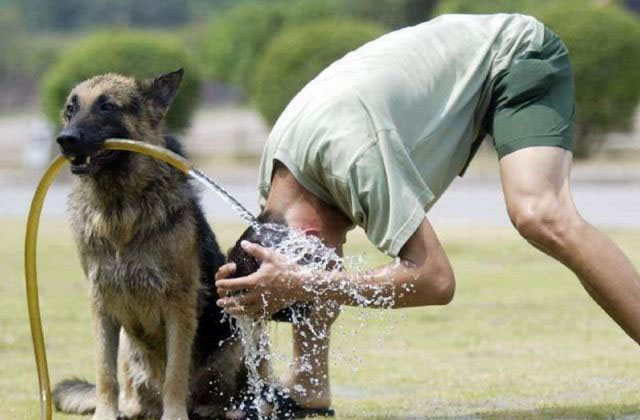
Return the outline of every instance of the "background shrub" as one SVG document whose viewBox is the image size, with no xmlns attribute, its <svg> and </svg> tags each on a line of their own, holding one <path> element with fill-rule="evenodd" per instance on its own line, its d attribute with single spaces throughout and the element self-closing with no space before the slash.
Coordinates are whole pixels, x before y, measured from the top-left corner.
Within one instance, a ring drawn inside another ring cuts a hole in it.
<svg viewBox="0 0 640 420">
<path fill-rule="evenodd" d="M 0 62 L 0 110 L 21 110 L 36 102 L 38 94 L 35 80 L 39 79 L 46 70 L 55 60 L 60 42 L 55 35 L 41 36 L 35 36 L 27 31 L 19 11 L 15 8 L 2 8 L 0 3 Z"/>
<path fill-rule="evenodd" d="M 256 65 L 260 56 L 273 36 L 285 26 L 305 23 L 337 14 L 334 1 L 312 0 L 284 0 L 277 2 L 253 1 L 241 3 L 212 19 L 206 26 L 198 49 L 198 53 L 208 78 L 242 88 L 246 93 L 250 93 Z"/>
<path fill-rule="evenodd" d="M 36 31 L 51 30 L 64 32 L 81 28 L 94 28 L 98 26 L 125 25 L 166 27 L 180 25 L 190 21 L 197 8 L 194 0 L 93 0 L 89 1 L 81 0 L 1 0 L 0 5 L 4 2 L 16 5 L 22 13 L 28 28 Z"/>
<path fill-rule="evenodd" d="M 593 0 L 564 0 L 560 2 L 549 0 L 443 0 L 436 9 L 436 14 L 447 13 L 479 13 L 518 12 L 535 16 L 560 36 L 568 47 L 572 62 L 576 85 L 575 156 L 586 157 L 601 145 L 604 139 L 603 132 L 628 128 L 633 120 L 634 113 L 640 100 L 640 78 L 637 73 L 640 68 L 640 18 L 616 5 L 602 6 Z"/>
<path fill-rule="evenodd" d="M 5 80 L 16 74 L 23 72 L 27 64 L 24 58 L 24 54 L 27 42 L 26 38 L 25 29 L 22 23 L 20 14 L 15 10 L 9 9 L 0 9 L 0 50 L 3 54 L 0 54 L 0 80 Z"/>
<path fill-rule="evenodd" d="M 428 21 L 433 9 L 438 0 L 342 0 L 342 4 L 345 10 L 347 16 L 360 19 L 364 19 L 376 22 L 390 28 L 395 29 Z"/>
<path fill-rule="evenodd" d="M 244 88 L 248 86 L 257 56 L 268 42 L 270 34 L 279 30 L 282 23 L 282 16 L 278 7 L 272 3 L 262 2 L 247 2 L 231 8 L 227 11 L 213 18 L 205 27 L 198 50 L 198 54 L 207 78 Z"/>
<path fill-rule="evenodd" d="M 186 127 L 198 101 L 201 79 L 197 67 L 180 45 L 167 35 L 137 32 L 111 31 L 94 35 L 77 44 L 62 55 L 59 60 L 44 76 L 42 92 L 43 111 L 51 122 L 58 126 L 60 110 L 70 90 L 78 83 L 95 75 L 114 72 L 142 79 L 175 70 L 181 67 L 185 67 L 185 74 L 179 93 L 170 109 L 166 119 L 167 127 L 172 130 L 180 130 Z"/>
<path fill-rule="evenodd" d="M 384 33 L 385 29 L 379 25 L 361 21 L 346 19 L 334 19 L 295 27 L 285 30 L 274 39 L 265 52 L 257 67 L 254 88 L 254 99 L 259 110 L 269 123 L 273 124 L 289 102 L 298 91 L 332 62 L 354 49 Z"/>
<path fill-rule="evenodd" d="M 436 0 L 278 0 L 274 1 L 250 0 L 238 4 L 215 16 L 207 23 L 200 35 L 197 51 L 206 71 L 206 76 L 210 79 L 242 88 L 246 94 L 251 94 L 252 83 L 257 62 L 271 40 L 279 31 L 293 26 L 335 18 L 351 18 L 376 22 L 386 27 L 396 28 L 414 24 L 428 20 Z"/>
</svg>

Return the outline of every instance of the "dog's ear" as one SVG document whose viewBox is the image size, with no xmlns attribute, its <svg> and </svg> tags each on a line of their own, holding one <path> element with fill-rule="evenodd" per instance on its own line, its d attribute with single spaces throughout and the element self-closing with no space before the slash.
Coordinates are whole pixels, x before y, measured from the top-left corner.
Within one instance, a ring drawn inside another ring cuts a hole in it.
<svg viewBox="0 0 640 420">
<path fill-rule="evenodd" d="M 142 94 L 156 106 L 162 110 L 166 110 L 176 94 L 182 80 L 184 72 L 183 67 L 175 71 L 149 79 L 140 82 L 139 87 Z"/>
</svg>

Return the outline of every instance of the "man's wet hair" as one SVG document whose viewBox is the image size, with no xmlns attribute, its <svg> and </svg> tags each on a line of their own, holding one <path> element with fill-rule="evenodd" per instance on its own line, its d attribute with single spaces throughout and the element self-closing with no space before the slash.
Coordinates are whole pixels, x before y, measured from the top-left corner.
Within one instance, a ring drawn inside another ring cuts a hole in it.
<svg viewBox="0 0 640 420">
<path fill-rule="evenodd" d="M 244 251 L 240 244 L 244 240 L 269 248 L 275 247 L 288 237 L 288 233 L 287 224 L 283 216 L 269 211 L 263 211 L 257 218 L 259 224 L 246 229 L 228 253 L 228 262 L 232 262 L 236 264 L 236 269 L 231 278 L 245 277 L 257 271 L 261 264 L 257 259 Z M 308 312 L 308 305 L 304 304 L 295 304 L 290 307 L 282 310 L 271 316 L 272 320 L 283 322 L 291 322 L 295 318 L 305 317 Z"/>
</svg>

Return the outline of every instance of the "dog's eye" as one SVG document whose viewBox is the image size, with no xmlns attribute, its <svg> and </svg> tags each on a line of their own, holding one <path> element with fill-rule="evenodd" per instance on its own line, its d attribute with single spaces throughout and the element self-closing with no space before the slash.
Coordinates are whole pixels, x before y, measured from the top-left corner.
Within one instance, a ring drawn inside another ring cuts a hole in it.
<svg viewBox="0 0 640 420">
<path fill-rule="evenodd" d="M 111 103 L 106 102 L 100 105 L 100 110 L 104 112 L 110 112 L 114 110 L 116 106 Z"/>
<path fill-rule="evenodd" d="M 71 103 L 66 106 L 66 112 L 68 116 L 72 116 L 76 109 L 75 104 L 74 104 Z"/>
</svg>

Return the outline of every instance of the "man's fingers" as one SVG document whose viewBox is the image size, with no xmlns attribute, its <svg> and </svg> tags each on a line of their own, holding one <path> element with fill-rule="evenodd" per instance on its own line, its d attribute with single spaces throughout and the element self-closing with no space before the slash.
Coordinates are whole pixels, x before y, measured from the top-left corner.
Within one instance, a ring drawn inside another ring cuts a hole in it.
<svg viewBox="0 0 640 420">
<path fill-rule="evenodd" d="M 249 293 L 221 298 L 217 302 L 218 306 L 224 309 L 236 307 L 241 306 L 245 306 L 257 304 L 262 304 L 261 294 L 255 293 L 249 292 Z"/>
<path fill-rule="evenodd" d="M 256 244 L 245 240 L 241 242 L 241 246 L 245 252 L 261 261 L 273 261 L 273 251 L 267 248 L 261 246 Z"/>
<path fill-rule="evenodd" d="M 231 275 L 236 271 L 236 264 L 234 263 L 227 263 L 219 268 L 215 276 L 215 281 L 228 278 Z"/>
<path fill-rule="evenodd" d="M 216 304 L 225 310 L 228 314 L 236 316 L 239 315 L 260 316 L 264 316 L 264 304 L 261 295 L 258 293 L 247 293 L 247 294 L 224 298 L 218 300 Z"/>
<path fill-rule="evenodd" d="M 219 295 L 223 297 L 226 293 L 240 291 L 247 289 L 253 289 L 261 275 L 256 272 L 248 276 L 238 278 L 217 280 L 215 284 Z"/>
<path fill-rule="evenodd" d="M 249 305 L 245 306 L 238 306 L 225 309 L 224 311 L 233 316 L 239 316 L 243 315 L 255 317 L 260 317 L 264 315 L 264 309 L 259 305 Z"/>
</svg>

